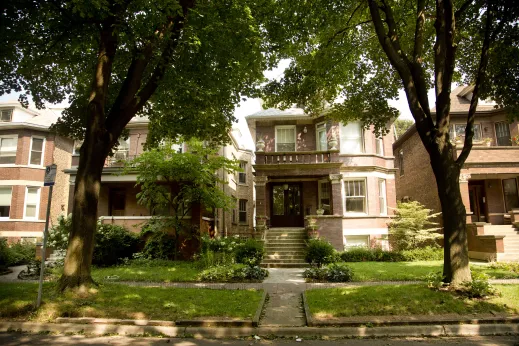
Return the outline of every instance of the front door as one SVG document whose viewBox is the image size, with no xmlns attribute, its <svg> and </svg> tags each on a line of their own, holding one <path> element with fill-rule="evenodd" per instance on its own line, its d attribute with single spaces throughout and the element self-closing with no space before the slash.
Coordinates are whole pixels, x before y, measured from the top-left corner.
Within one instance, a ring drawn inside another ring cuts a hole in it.
<svg viewBox="0 0 519 346">
<path fill-rule="evenodd" d="M 301 184 L 276 184 L 272 186 L 271 201 L 271 227 L 302 227 L 303 225 L 302 201 Z"/>
<path fill-rule="evenodd" d="M 484 186 L 482 183 L 469 183 L 469 188 L 470 208 L 473 213 L 473 219 L 472 217 L 473 222 L 486 222 L 487 218 L 486 217 L 486 207 L 485 209 L 486 200 Z"/>
</svg>

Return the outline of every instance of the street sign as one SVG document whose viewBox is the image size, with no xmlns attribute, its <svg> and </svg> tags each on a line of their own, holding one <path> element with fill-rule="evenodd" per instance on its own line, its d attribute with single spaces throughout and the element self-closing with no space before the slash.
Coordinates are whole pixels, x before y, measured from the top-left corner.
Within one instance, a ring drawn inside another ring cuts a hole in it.
<svg viewBox="0 0 519 346">
<path fill-rule="evenodd" d="M 52 186 L 55 184 L 55 180 L 57 169 L 57 165 L 55 164 L 51 164 L 53 165 L 46 166 L 44 180 L 44 186 Z"/>
</svg>

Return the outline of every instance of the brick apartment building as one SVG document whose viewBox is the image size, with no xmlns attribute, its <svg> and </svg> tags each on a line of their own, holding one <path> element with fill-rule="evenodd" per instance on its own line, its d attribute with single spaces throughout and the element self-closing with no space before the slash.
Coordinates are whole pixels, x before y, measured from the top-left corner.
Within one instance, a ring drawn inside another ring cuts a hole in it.
<svg viewBox="0 0 519 346">
<path fill-rule="evenodd" d="M 138 204 L 136 196 L 140 190 L 136 186 L 137 174 L 120 174 L 125 160 L 130 160 L 143 153 L 147 135 L 149 121 L 145 118 L 136 117 L 132 119 L 126 127 L 129 132 L 129 136 L 126 142 L 120 144 L 114 155 L 106 160 L 102 174 L 98 208 L 98 217 L 105 223 L 122 225 L 135 232 L 139 232 L 144 224 L 153 217 L 147 207 Z M 186 216 L 186 221 L 202 230 L 207 230 L 210 225 L 216 226 L 221 234 L 251 233 L 253 224 L 252 173 L 251 158 L 252 152 L 240 148 L 236 137 L 237 132 L 233 130 L 230 134 L 231 143 L 220 149 L 220 153 L 229 158 L 235 158 L 241 161 L 245 171 L 244 183 L 240 183 L 241 174 L 229 175 L 226 178 L 229 184 L 221 187 L 228 193 L 236 198 L 236 209 L 230 212 L 226 212 L 219 210 L 215 213 L 206 212 L 201 205 L 193 205 L 189 216 Z M 69 207 L 72 211 L 72 200 L 75 179 L 79 162 L 79 142 L 74 150 L 71 166 L 64 171 L 70 175 Z M 187 149 L 183 145 L 178 145 L 177 150 L 181 152 Z M 217 172 L 221 177 L 225 173 Z"/>
<path fill-rule="evenodd" d="M 62 170 L 70 166 L 73 144 L 72 140 L 55 135 L 49 131 L 50 125 L 56 121 L 61 113 L 61 109 L 53 109 L 35 110 L 21 107 L 19 101 L 0 103 L 0 237 L 6 237 L 10 242 L 22 239 L 34 241 L 42 237 L 44 228 L 49 188 L 43 186 L 45 166 L 55 163 L 57 167 L 56 183 L 53 192 L 50 219 L 51 225 L 60 214 L 66 214 L 69 189 L 68 177 Z"/>
<path fill-rule="evenodd" d="M 460 187 L 466 211 L 469 236 L 469 250 L 471 257 L 483 259 L 501 259 L 510 258 L 511 254 L 519 253 L 519 246 L 513 240 L 517 235 L 510 223 L 519 220 L 519 215 L 514 219 L 513 209 L 519 208 L 518 184 L 519 180 L 519 145 L 512 143 L 512 137 L 519 135 L 519 122 L 508 123 L 506 109 L 495 108 L 492 102 L 480 102 L 477 109 L 474 127 L 475 132 L 473 148 L 461 171 L 460 178 Z M 418 201 L 436 212 L 441 211 L 434 174 L 430 166 L 429 158 L 414 125 L 393 143 L 393 150 L 396 156 L 395 165 L 397 169 L 396 180 L 397 200 L 411 199 Z M 462 86 L 453 90 L 451 94 L 451 139 L 456 146 L 456 155 L 460 154 L 463 146 L 465 126 L 473 88 Z"/>
<path fill-rule="evenodd" d="M 393 137 L 392 133 L 378 139 L 371 130 L 366 130 L 357 122 L 342 124 L 322 117 L 313 117 L 295 108 L 285 110 L 266 109 L 246 117 L 251 134 L 256 146 L 255 182 L 256 186 L 256 219 L 267 219 L 270 226 L 270 233 L 279 228 L 303 228 L 309 219 L 316 220 L 320 235 L 330 241 L 338 251 L 351 246 L 368 246 L 377 243 L 386 247 L 388 230 L 387 223 L 396 205 L 394 160 L 392 147 Z M 271 244 L 276 244 L 276 240 L 291 235 L 281 233 L 273 238 Z M 280 258 L 273 251 L 271 258 Z"/>
</svg>

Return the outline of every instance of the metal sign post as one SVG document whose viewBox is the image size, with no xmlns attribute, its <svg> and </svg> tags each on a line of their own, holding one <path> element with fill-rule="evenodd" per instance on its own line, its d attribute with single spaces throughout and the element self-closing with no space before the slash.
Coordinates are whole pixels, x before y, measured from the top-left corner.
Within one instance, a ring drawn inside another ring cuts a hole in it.
<svg viewBox="0 0 519 346">
<path fill-rule="evenodd" d="M 39 308 L 41 304 L 42 290 L 43 280 L 45 268 L 45 263 L 46 251 L 48 236 L 48 229 L 51 207 L 52 196 L 53 188 L 55 181 L 57 167 L 56 163 L 46 167 L 44 181 L 44 186 L 49 186 L 49 192 L 47 208 L 45 227 L 44 231 L 43 240 L 42 252 L 41 257 L 41 264 L 39 281 L 38 294 L 37 299 L 36 308 Z"/>
</svg>

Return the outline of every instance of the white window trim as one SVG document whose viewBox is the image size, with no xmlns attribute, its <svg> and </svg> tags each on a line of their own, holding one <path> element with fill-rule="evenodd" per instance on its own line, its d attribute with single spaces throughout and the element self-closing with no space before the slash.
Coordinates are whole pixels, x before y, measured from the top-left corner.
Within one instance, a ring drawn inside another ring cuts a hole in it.
<svg viewBox="0 0 519 346">
<path fill-rule="evenodd" d="M 46 138 L 42 136 L 31 136 L 31 141 L 29 154 L 28 161 L 28 166 L 35 167 L 42 167 L 44 162 L 45 154 Z M 40 164 L 31 164 L 32 149 L 33 145 L 33 140 L 34 138 L 43 140 L 42 147 L 42 152 Z"/>
<path fill-rule="evenodd" d="M 12 207 L 12 200 L 13 186 L 2 186 L 3 188 L 10 187 L 11 189 L 11 197 L 10 206 L 9 204 L 10 208 L 13 208 Z M 10 216 L 4 217 L 0 217 L 0 220 L 12 220 L 10 219 L 11 209 L 10 210 L 9 215 Z"/>
<path fill-rule="evenodd" d="M 379 200 L 380 202 L 380 197 L 383 197 L 383 202 L 384 210 L 383 212 L 382 205 L 378 206 L 380 207 L 380 215 L 383 216 L 387 216 L 388 207 L 387 204 L 387 183 L 386 179 L 380 179 L 378 180 L 379 194 Z"/>
<path fill-rule="evenodd" d="M 376 148 L 376 154 L 382 156 L 386 155 L 385 154 L 384 149 L 384 142 L 383 137 L 379 138 L 375 138 Z M 380 148 L 380 152 L 379 154 L 379 150 Z"/>
<path fill-rule="evenodd" d="M 316 149 L 319 151 L 328 151 L 328 140 L 327 138 L 326 144 L 326 148 L 320 148 L 319 133 L 319 126 L 324 125 L 324 129 L 325 135 L 327 135 L 326 122 L 320 122 L 315 125 L 316 146 Z"/>
<path fill-rule="evenodd" d="M 41 193 L 41 187 L 39 186 L 26 186 L 25 189 L 24 208 L 23 215 L 23 219 L 26 220 L 39 220 L 40 203 Z M 28 197 L 28 188 L 37 188 L 38 190 L 37 195 L 36 212 L 35 217 L 30 217 L 26 216 L 26 212 Z"/>
<path fill-rule="evenodd" d="M 296 125 L 278 125 L 280 126 L 275 126 L 275 151 L 278 152 L 279 152 L 277 146 L 278 146 L 278 142 L 277 133 L 278 129 L 293 129 L 294 131 L 294 140 L 295 138 L 294 145 L 294 150 L 296 153 L 297 149 L 297 134 Z"/>
<path fill-rule="evenodd" d="M 0 139 L 3 138 L 8 138 L 15 139 L 16 143 L 16 151 L 14 156 L 15 158 L 15 163 L 1 164 L 0 162 L 0 166 L 10 166 L 8 165 L 15 166 L 16 164 L 16 160 L 18 149 L 18 139 L 19 139 L 18 135 L 0 135 Z"/>
<path fill-rule="evenodd" d="M 339 143 L 340 149 L 340 155 L 357 155 L 362 154 L 366 152 L 365 139 L 365 130 L 361 123 L 356 121 L 350 122 L 351 123 L 355 123 L 359 125 L 360 127 L 360 151 L 358 152 L 344 152 L 344 150 L 342 140 L 343 136 L 342 135 L 342 128 L 348 125 L 349 123 L 343 124 L 345 123 L 340 123 L 339 128 L 340 134 L 339 139 L 340 145 Z"/>
<path fill-rule="evenodd" d="M 364 216 L 369 215 L 368 205 L 369 207 L 368 199 L 369 197 L 367 179 L 364 177 L 361 177 L 357 178 L 350 178 L 342 179 L 342 188 L 343 210 L 343 215 L 346 216 Z M 363 180 L 365 185 L 365 199 L 364 208 L 365 212 L 357 212 L 347 211 L 346 208 L 346 203 L 345 182 L 348 181 L 360 181 Z"/>
</svg>

